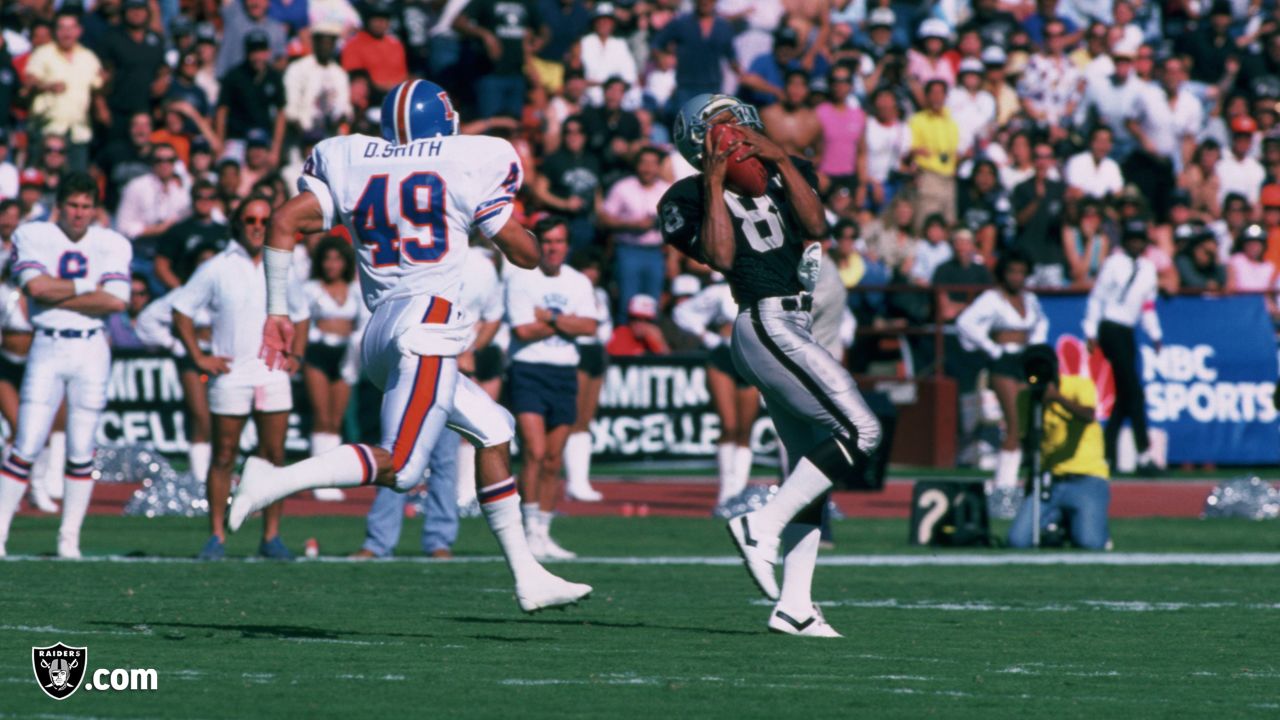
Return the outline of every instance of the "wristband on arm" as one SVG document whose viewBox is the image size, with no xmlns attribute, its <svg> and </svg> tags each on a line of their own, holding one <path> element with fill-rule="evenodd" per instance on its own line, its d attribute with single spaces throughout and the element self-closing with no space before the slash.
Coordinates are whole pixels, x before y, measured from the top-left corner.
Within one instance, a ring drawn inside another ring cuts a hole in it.
<svg viewBox="0 0 1280 720">
<path fill-rule="evenodd" d="M 78 278 L 73 280 L 74 291 L 76 296 L 84 295 L 93 292 L 97 289 L 97 284 L 92 280 L 88 278 Z"/>
<path fill-rule="evenodd" d="M 293 253 L 268 246 L 265 247 L 264 264 L 267 287 L 267 315 L 281 315 L 285 316 L 289 315 L 288 294 L 289 273 L 293 258 Z"/>
</svg>

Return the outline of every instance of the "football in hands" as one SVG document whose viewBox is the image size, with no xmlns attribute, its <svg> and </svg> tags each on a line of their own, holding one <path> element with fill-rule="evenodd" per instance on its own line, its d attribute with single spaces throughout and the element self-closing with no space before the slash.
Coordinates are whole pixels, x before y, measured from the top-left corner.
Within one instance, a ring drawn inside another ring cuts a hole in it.
<svg viewBox="0 0 1280 720">
<path fill-rule="evenodd" d="M 739 158 L 741 151 L 726 159 L 725 182 L 727 187 L 737 194 L 755 198 L 765 195 L 769 174 L 764 164 L 758 157 Z M 722 150 L 730 144 L 744 138 L 745 134 L 736 125 L 718 124 L 711 127 L 710 134 L 713 146 L 718 150 Z"/>
</svg>

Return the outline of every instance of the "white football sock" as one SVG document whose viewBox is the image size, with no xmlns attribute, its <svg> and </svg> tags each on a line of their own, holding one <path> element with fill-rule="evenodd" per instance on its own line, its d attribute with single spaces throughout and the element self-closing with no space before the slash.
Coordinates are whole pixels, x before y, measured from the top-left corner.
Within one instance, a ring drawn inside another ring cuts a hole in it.
<svg viewBox="0 0 1280 720">
<path fill-rule="evenodd" d="M 540 530 L 541 512 L 538 503 L 534 502 L 521 502 L 520 509 L 526 534 L 537 534 Z"/>
<path fill-rule="evenodd" d="M 366 445 L 342 445 L 325 453 L 285 467 L 277 468 L 272 495 L 280 499 L 301 491 L 332 487 L 355 487 L 372 483 L 376 475 L 373 454 Z"/>
<path fill-rule="evenodd" d="M 750 447 L 735 446 L 734 469 L 735 496 L 745 490 L 749 482 L 753 468 L 753 453 Z"/>
<path fill-rule="evenodd" d="M 521 504 L 513 477 L 480 490 L 478 494 L 481 498 L 481 507 L 491 531 L 499 543 L 514 578 L 517 584 L 541 567 L 530 551 L 526 537 Z"/>
<path fill-rule="evenodd" d="M 577 490 L 591 491 L 591 486 L 589 480 L 592 449 L 592 438 L 590 432 L 581 432 L 568 435 L 563 453 L 563 463 L 569 493 L 573 493 Z"/>
<path fill-rule="evenodd" d="M 809 615 L 812 606 L 811 589 L 816 562 L 819 552 L 821 531 L 819 526 L 797 523 L 788 524 L 782 534 L 782 546 L 784 558 L 783 577 L 779 606 L 795 617 L 803 619 Z"/>
<path fill-rule="evenodd" d="M 28 484 L 6 476 L 0 476 L 0 544 L 4 543 L 7 539 L 12 520 L 27 489 Z"/>
<path fill-rule="evenodd" d="M 78 540 L 80 532 L 90 501 L 95 482 L 91 480 L 74 480 L 68 479 L 65 483 L 65 491 L 62 506 L 62 520 L 58 537 Z"/>
<path fill-rule="evenodd" d="M 330 433 L 313 433 L 311 437 L 311 454 L 313 457 L 321 455 L 341 446 L 341 438 L 339 435 Z"/>
<path fill-rule="evenodd" d="M 1019 483 L 1019 473 L 1022 461 L 1022 450 L 1005 450 L 1001 449 L 999 453 L 995 475 L 995 488 L 1000 489 L 1016 488 Z"/>
<path fill-rule="evenodd" d="M 457 503 L 459 507 L 466 507 L 477 498 L 476 481 L 476 469 L 475 465 L 476 449 L 472 444 L 464 439 L 459 445 L 459 451 L 457 463 L 457 478 L 456 482 L 457 494 Z"/>
<path fill-rule="evenodd" d="M 720 443 L 717 447 L 717 459 L 719 474 L 719 488 L 718 503 L 723 503 L 737 494 L 733 489 L 736 475 L 734 463 L 736 458 L 736 443 Z"/>
<path fill-rule="evenodd" d="M 62 499 L 64 492 L 64 468 L 66 461 L 66 432 L 56 431 L 50 434 L 48 442 L 48 464 L 43 475 L 40 479 L 50 496 L 56 499 Z"/>
<path fill-rule="evenodd" d="M 776 535 L 780 535 L 784 527 L 803 509 L 832 488 L 833 484 L 808 458 L 801 458 L 796 467 L 771 500 L 760 509 L 750 514 L 761 527 L 761 531 Z"/>
<path fill-rule="evenodd" d="M 211 444 L 207 442 L 190 443 L 188 454 L 190 467 L 193 477 L 200 482 L 206 482 L 211 461 Z"/>
<path fill-rule="evenodd" d="M 539 516 L 538 520 L 541 533 L 545 536 L 549 536 L 552 522 L 554 515 L 554 511 L 545 511 L 539 510 Z"/>
</svg>

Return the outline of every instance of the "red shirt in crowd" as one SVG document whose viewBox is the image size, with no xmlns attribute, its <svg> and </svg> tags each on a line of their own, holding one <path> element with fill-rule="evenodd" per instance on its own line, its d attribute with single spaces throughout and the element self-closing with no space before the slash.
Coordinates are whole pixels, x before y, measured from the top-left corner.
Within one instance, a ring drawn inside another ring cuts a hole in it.
<svg viewBox="0 0 1280 720">
<path fill-rule="evenodd" d="M 616 328 L 606 347 L 606 351 L 609 355 L 618 356 L 633 356 L 649 354 L 665 355 L 669 353 L 669 349 L 657 326 L 649 322 L 633 323 Z"/>
<path fill-rule="evenodd" d="M 379 39 L 362 30 L 348 41 L 341 54 L 341 65 L 348 73 L 360 69 L 367 71 L 374 85 L 385 91 L 406 79 L 408 75 L 405 49 L 399 40 L 388 34 Z"/>
</svg>

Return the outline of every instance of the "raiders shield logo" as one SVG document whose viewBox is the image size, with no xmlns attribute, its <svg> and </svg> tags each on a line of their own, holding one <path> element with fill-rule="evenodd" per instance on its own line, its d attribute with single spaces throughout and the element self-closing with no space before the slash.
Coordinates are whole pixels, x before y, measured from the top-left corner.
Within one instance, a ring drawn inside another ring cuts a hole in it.
<svg viewBox="0 0 1280 720">
<path fill-rule="evenodd" d="M 59 643 L 50 647 L 32 647 L 33 671 L 37 682 L 45 693 L 57 701 L 68 698 L 78 689 L 86 673 L 87 659 L 87 647 L 71 647 Z"/>
</svg>

